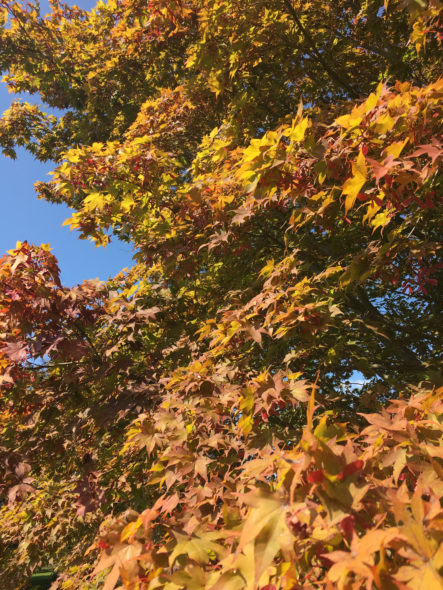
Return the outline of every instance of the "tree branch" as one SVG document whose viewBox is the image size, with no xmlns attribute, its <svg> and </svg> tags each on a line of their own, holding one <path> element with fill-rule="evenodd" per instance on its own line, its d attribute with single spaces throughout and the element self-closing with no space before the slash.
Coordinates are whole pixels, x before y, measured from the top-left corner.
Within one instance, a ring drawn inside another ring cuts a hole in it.
<svg viewBox="0 0 443 590">
<path fill-rule="evenodd" d="M 342 79 L 326 61 L 318 49 L 313 38 L 309 32 L 304 26 L 300 20 L 296 11 L 289 0 L 282 0 L 298 28 L 301 32 L 310 46 L 314 57 L 320 64 L 332 80 L 340 85 L 353 98 L 359 98 L 358 94 L 346 80 Z"/>
<path fill-rule="evenodd" d="M 395 333 L 386 317 L 373 305 L 363 288 L 360 285 L 356 290 L 356 296 L 351 293 L 347 293 L 346 298 L 351 307 L 365 318 L 373 319 L 375 323 L 379 323 L 381 328 L 384 333 L 378 332 L 395 347 L 395 354 L 403 360 L 405 365 L 410 367 L 416 370 L 424 368 L 423 364 L 413 351 L 400 341 L 398 337 Z"/>
</svg>

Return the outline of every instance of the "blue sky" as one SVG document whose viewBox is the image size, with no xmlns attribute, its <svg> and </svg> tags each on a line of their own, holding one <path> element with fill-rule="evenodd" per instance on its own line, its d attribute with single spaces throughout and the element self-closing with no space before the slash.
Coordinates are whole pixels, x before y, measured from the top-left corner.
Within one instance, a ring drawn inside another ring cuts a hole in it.
<svg viewBox="0 0 443 590">
<path fill-rule="evenodd" d="M 65 206 L 50 204 L 36 197 L 33 185 L 37 180 L 43 181 L 51 178 L 46 174 L 55 167 L 49 162 L 45 164 L 38 162 L 26 150 L 20 149 L 16 160 L 8 159 L 0 153 L 0 211 L 0 257 L 8 250 L 14 247 L 17 241 L 27 241 L 34 244 L 49 243 L 58 259 L 63 283 L 69 287 L 86 279 L 97 278 L 104 280 L 118 273 L 121 269 L 132 265 L 132 249 L 130 245 L 113 240 L 106 249 L 96 248 L 88 241 L 79 239 L 75 231 L 70 232 L 69 227 L 61 227 L 64 220 L 72 215 L 71 211 Z M 9 94 L 4 83 L 0 83 L 0 115 L 8 108 L 15 95 Z M 91 0 L 80 0 L 74 4 L 88 9 L 96 4 Z M 44 0 L 41 4 L 43 13 L 48 12 L 48 5 Z M 38 97 L 33 97 L 33 101 L 39 102 Z"/>
</svg>

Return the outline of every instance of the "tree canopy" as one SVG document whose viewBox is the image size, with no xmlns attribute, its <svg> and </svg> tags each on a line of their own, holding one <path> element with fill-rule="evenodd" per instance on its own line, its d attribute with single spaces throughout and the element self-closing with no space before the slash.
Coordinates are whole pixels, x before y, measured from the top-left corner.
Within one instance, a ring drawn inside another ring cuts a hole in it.
<svg viewBox="0 0 443 590">
<path fill-rule="evenodd" d="M 57 263 L 48 246 L 19 243 L 0 259 L 0 496 L 0 583 L 5 590 L 26 588 L 31 572 L 51 566 L 58 576 L 52 588 L 156 590 L 429 589 L 443 586 L 443 416 L 441 360 L 442 262 L 442 152 L 441 3 L 436 0 L 310 0 L 107 0 L 89 11 L 51 0 L 49 15 L 41 14 L 39 4 L 0 0 L 0 66 L 9 89 L 18 96 L 0 119 L 0 148 L 11 158 L 23 146 L 39 160 L 55 162 L 51 181 L 35 184 L 38 197 L 73 208 L 68 226 L 101 248 L 116 238 L 134 246 L 134 266 L 105 282 L 90 280 L 71 288 L 61 285 Z"/>
</svg>

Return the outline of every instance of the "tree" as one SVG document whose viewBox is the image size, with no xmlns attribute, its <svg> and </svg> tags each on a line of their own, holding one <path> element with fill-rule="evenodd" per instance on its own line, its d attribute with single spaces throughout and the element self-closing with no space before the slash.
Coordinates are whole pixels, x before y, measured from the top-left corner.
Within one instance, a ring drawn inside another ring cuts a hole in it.
<svg viewBox="0 0 443 590">
<path fill-rule="evenodd" d="M 23 145 L 39 159 L 56 162 L 52 181 L 35 185 L 39 197 L 74 208 L 69 226 L 101 247 L 116 238 L 134 245 L 134 267 L 103 283 L 89 280 L 71 289 L 61 286 L 57 263 L 48 246 L 20 243 L 0 260 L 0 346 L 2 494 L 1 522 L 2 588 L 24 588 L 30 573 L 42 565 L 56 568 L 58 588 L 239 589 L 344 588 L 431 588 L 443 583 L 442 522 L 443 481 L 440 323 L 441 300 L 441 146 L 439 138 L 443 81 L 438 78 L 441 6 L 434 0 L 335 2 L 204 0 L 108 0 L 89 12 L 52 1 L 50 14 L 41 16 L 38 5 L 2 0 L 0 63 L 10 90 L 38 95 L 49 109 L 15 100 L 0 121 L 0 146 L 10 158 Z"/>
</svg>

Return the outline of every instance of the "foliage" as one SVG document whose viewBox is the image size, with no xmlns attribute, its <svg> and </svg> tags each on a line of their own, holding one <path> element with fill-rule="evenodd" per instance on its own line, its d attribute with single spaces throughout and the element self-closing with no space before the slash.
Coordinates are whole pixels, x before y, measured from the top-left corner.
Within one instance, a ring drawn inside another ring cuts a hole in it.
<svg viewBox="0 0 443 590">
<path fill-rule="evenodd" d="M 69 289 L 60 283 L 58 265 L 48 246 L 19 243 L 0 260 L 0 350 L 2 498 L 0 533 L 2 589 L 25 588 L 30 573 L 40 566 L 54 566 L 59 574 L 53 588 L 220 589 L 370 588 L 411 590 L 443 584 L 443 496 L 441 336 L 441 162 L 442 78 L 438 78 L 441 6 L 437 1 L 304 3 L 281 0 L 241 2 L 234 0 L 108 0 L 89 12 L 52 1 L 50 15 L 41 16 L 38 5 L 2 0 L 0 62 L 10 91 L 38 94 L 46 107 L 15 100 L 0 120 L 0 144 L 7 157 L 23 145 L 40 160 L 55 160 L 52 181 L 35 185 L 39 197 L 74 209 L 67 225 L 100 247 L 117 238 L 134 245 L 134 266 L 106 282 L 88 281 Z"/>
</svg>

